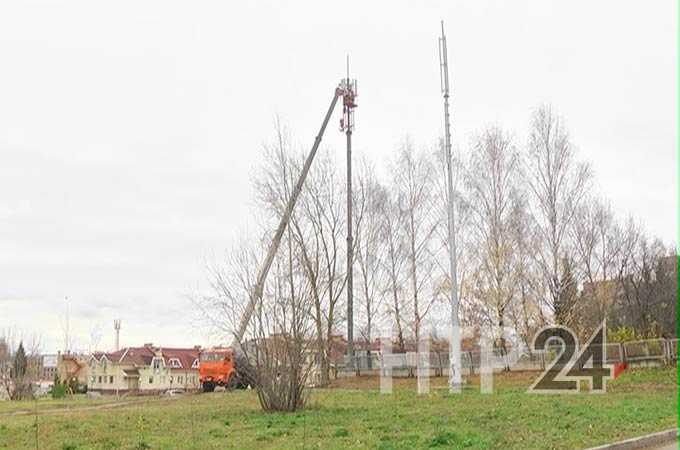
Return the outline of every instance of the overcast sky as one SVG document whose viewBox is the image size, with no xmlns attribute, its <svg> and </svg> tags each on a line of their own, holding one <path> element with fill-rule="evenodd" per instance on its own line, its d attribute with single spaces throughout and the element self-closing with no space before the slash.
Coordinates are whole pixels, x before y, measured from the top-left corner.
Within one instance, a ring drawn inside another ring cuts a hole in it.
<svg viewBox="0 0 680 450">
<path fill-rule="evenodd" d="M 247 226 L 252 203 L 250 177 L 259 163 L 261 145 L 271 137 L 275 114 L 279 114 L 305 149 L 311 143 L 350 53 L 352 73 L 359 81 L 359 102 L 354 147 L 377 163 L 388 159 L 407 132 L 419 146 L 432 145 L 443 128 L 437 50 L 440 19 L 445 21 L 450 53 L 454 150 L 467 148 L 472 133 L 491 123 L 512 131 L 520 144 L 524 141 L 531 109 L 547 101 L 564 117 L 581 157 L 593 163 L 598 188 L 622 217 L 632 213 L 644 223 L 648 231 L 670 243 L 676 243 L 677 179 L 677 2 L 561 1 L 322 2 L 246 2 L 96 1 L 0 2 L 0 330 L 11 326 L 25 334 L 40 333 L 47 352 L 61 348 L 66 295 L 70 300 L 71 329 L 76 348 L 88 349 L 91 329 L 102 328 L 101 349 L 113 347 L 113 318 L 123 318 L 122 345 L 190 345 L 207 343 L 203 331 L 194 327 L 185 296 L 205 282 L 204 257 L 224 251 Z M 344 162 L 337 113 L 323 142 Z"/>
</svg>

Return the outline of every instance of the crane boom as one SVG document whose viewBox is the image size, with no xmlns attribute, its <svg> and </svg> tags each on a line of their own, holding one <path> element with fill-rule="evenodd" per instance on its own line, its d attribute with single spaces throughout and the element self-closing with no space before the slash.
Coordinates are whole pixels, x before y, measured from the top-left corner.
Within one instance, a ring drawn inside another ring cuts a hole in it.
<svg viewBox="0 0 680 450">
<path fill-rule="evenodd" d="M 267 276 L 280 245 L 282 237 L 289 223 L 292 213 L 321 141 L 328 123 L 333 112 L 339 97 L 346 93 L 346 89 L 342 83 L 335 90 L 333 98 L 320 128 L 319 132 L 315 138 L 312 148 L 306 159 L 299 177 L 286 206 L 263 263 L 259 270 L 255 285 L 251 291 L 248 303 L 239 323 L 239 327 L 235 334 L 235 344 L 240 345 L 249 323 L 257 302 L 261 300 Z"/>
</svg>

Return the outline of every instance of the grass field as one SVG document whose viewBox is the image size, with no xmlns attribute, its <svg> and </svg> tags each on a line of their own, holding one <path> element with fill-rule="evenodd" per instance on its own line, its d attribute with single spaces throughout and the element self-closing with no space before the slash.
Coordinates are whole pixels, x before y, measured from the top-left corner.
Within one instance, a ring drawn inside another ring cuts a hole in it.
<svg viewBox="0 0 680 450">
<path fill-rule="evenodd" d="M 336 382 L 331 388 L 315 390 L 305 412 L 268 414 L 260 411 L 253 391 L 220 392 L 167 399 L 154 398 L 115 400 L 111 398 L 96 400 L 77 399 L 57 401 L 43 400 L 36 402 L 0 403 L 0 449 L 36 449 L 61 449 L 303 449 L 364 448 L 393 449 L 432 448 L 508 449 L 583 448 L 677 426 L 677 380 L 675 368 L 629 371 L 608 385 L 608 392 L 602 395 L 582 394 L 553 396 L 530 395 L 525 392 L 537 374 L 513 374 L 494 377 L 495 394 L 479 394 L 478 379 L 472 379 L 461 395 L 448 395 L 444 379 L 431 379 L 431 394 L 418 396 L 415 391 L 415 380 L 394 379 L 394 395 L 380 395 L 378 378 L 349 379 Z"/>
</svg>

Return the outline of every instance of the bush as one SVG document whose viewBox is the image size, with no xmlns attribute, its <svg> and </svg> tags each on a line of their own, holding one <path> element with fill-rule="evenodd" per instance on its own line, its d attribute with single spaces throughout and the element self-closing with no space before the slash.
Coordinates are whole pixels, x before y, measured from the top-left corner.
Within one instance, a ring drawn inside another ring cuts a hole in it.
<svg viewBox="0 0 680 450">
<path fill-rule="evenodd" d="M 632 327 L 621 326 L 614 329 L 607 329 L 607 342 L 616 342 L 620 343 L 639 340 L 644 339 L 643 334 L 639 333 Z"/>
<path fill-rule="evenodd" d="M 51 397 L 54 399 L 60 399 L 65 397 L 68 392 L 68 386 L 66 383 L 62 383 L 58 375 L 55 375 L 54 383 L 50 390 Z"/>
</svg>

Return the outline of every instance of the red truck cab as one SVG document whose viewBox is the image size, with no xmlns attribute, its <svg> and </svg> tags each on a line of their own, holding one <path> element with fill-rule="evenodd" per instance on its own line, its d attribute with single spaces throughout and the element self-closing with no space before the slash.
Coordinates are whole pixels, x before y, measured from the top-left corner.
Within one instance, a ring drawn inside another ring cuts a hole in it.
<svg viewBox="0 0 680 450">
<path fill-rule="evenodd" d="M 230 387 L 230 384 L 234 382 L 236 378 L 236 370 L 234 362 L 234 354 L 232 348 L 213 348 L 201 352 L 199 366 L 199 378 L 204 392 L 213 392 L 216 386 Z"/>
</svg>

